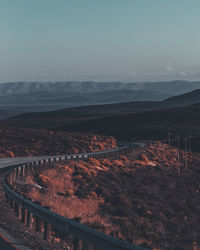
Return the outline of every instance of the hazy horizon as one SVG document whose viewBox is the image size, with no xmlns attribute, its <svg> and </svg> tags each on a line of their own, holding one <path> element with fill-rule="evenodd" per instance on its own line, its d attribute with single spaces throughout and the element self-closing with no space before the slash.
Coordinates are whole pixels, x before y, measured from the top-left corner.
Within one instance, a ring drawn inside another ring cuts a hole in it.
<svg viewBox="0 0 200 250">
<path fill-rule="evenodd" d="M 170 0 L 166 1 L 154 0 L 150 1 L 140 0 L 103 0 L 99 1 L 89 0 L 82 1 L 48 0 L 36 0 L 32 1 L 20 0 L 1 0 L 0 19 L 0 82 L 33 81 L 99 81 L 146 82 L 182 80 L 196 81 L 200 79 L 200 33 L 198 32 L 200 2 L 196 0 Z"/>
<path fill-rule="evenodd" d="M 77 83 L 81 82 L 80 83 L 88 82 L 95 83 L 122 83 L 126 84 L 130 83 L 135 84 L 139 83 L 143 84 L 148 83 L 163 83 L 180 82 L 184 82 L 191 83 L 200 82 L 200 78 L 199 80 L 195 80 L 175 79 L 174 80 L 158 81 L 125 81 L 104 81 L 82 80 L 84 81 L 78 80 L 72 80 L 54 81 L 42 81 L 38 80 L 34 81 L 6 81 L 0 82 L 0 84 L 15 83 L 67 83 L 67 82 L 71 83 L 72 82 Z"/>
</svg>

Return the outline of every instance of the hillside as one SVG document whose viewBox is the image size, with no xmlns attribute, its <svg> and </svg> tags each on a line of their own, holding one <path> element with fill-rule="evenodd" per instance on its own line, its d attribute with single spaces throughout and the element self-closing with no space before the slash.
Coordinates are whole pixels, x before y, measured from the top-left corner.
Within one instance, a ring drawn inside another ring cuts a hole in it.
<svg viewBox="0 0 200 250">
<path fill-rule="evenodd" d="M 123 114 L 117 115 L 110 117 L 109 116 L 91 120 L 87 121 L 77 122 L 76 124 L 60 127 L 59 129 L 63 130 L 80 131 L 89 131 L 94 133 L 98 133 L 110 135 L 114 136 L 120 140 L 130 140 L 131 138 L 142 139 L 152 139 L 156 140 L 168 138 L 168 132 L 172 132 L 173 139 L 175 139 L 175 136 L 180 135 L 183 137 L 189 134 L 199 136 L 200 124 L 200 104 L 196 104 L 186 107 L 174 108 L 162 110 L 146 111 L 137 113 Z M 199 151 L 199 143 L 197 139 L 195 139 L 195 150 L 198 149 Z"/>
<path fill-rule="evenodd" d="M 196 103 L 200 103 L 200 89 L 197 89 L 191 92 L 187 93 L 177 96 L 172 97 L 167 99 L 166 101 L 165 99 L 165 102 L 174 103 L 183 103 L 187 104 L 187 105 Z"/>
<path fill-rule="evenodd" d="M 27 106 L 21 105 L 23 106 L 17 105 L 11 104 L 13 105 L 0 105 L 0 121 L 12 117 L 23 114 L 28 113 L 36 112 L 40 112 L 51 111 L 61 109 L 65 107 L 66 106 L 58 105 L 54 106 L 50 105 L 46 106 L 45 105 L 39 106 L 41 105 L 36 106 L 32 106 L 32 105 Z"/>
<path fill-rule="evenodd" d="M 126 102 L 112 104 L 96 105 L 85 106 L 81 107 L 69 108 L 51 111 L 45 112 L 35 112 L 33 111 L 48 109 L 56 109 L 56 106 L 30 106 L 33 112 L 16 116 L 0 123 L 10 126 L 14 125 L 19 127 L 42 128 L 52 128 L 64 126 L 78 122 L 85 121 L 93 119 L 100 118 L 108 116 L 123 115 L 127 113 L 133 113 L 145 111 L 160 110 L 184 106 L 187 106 L 187 103 L 194 103 L 199 102 L 198 94 L 200 90 L 196 90 L 190 93 L 189 93 L 171 98 L 164 101 L 156 101 L 134 102 L 128 102 L 128 93 L 132 95 L 132 92 L 129 90 L 126 91 L 118 90 L 114 92 L 108 91 L 110 94 L 109 102 L 114 102 L 114 98 L 118 99 L 119 96 L 115 96 L 115 92 L 119 93 L 126 98 Z M 103 98 L 108 98 L 104 96 L 105 92 L 100 92 L 97 94 Z M 141 92 L 140 95 L 138 90 L 135 99 L 141 98 Z M 81 101 L 81 96 L 77 96 L 77 104 L 79 97 Z M 57 108 L 59 102 L 62 98 L 58 99 Z M 26 107 L 26 111 L 28 111 L 28 107 Z M 96 97 L 94 95 L 94 100 Z M 74 97 L 70 97 L 69 99 Z M 196 96 L 196 98 L 193 97 Z M 97 102 L 99 101 L 95 100 Z"/>
<path fill-rule="evenodd" d="M 37 169 L 18 181 L 14 185 L 14 189 L 21 193 L 34 202 L 38 202 L 43 206 L 48 206 L 53 211 L 70 218 L 74 218 L 98 230 L 138 245 L 151 249 L 169 249 L 173 248 L 186 250 L 187 249 L 192 249 L 193 244 L 199 240 L 198 235 L 200 228 L 199 212 L 200 202 L 199 169 L 200 159 L 198 155 L 187 154 L 188 166 L 187 170 L 184 165 L 186 157 L 184 152 L 180 153 L 181 164 L 180 165 L 180 174 L 178 174 L 177 151 L 175 148 L 159 143 L 152 145 L 138 151 L 133 151 L 117 158 L 109 159 L 90 159 L 74 163 L 70 162 L 64 165 L 56 164 L 44 169 Z M 34 184 L 41 185 L 39 190 Z"/>
<path fill-rule="evenodd" d="M 10 110 L 5 107 L 1 107 L 3 108 L 0 108 L 0 120 L 6 119 L 10 117 L 16 116 L 18 114 L 23 113 L 18 110 L 13 110 L 15 109 Z"/>
<path fill-rule="evenodd" d="M 87 106 L 74 108 L 70 108 L 52 111 L 44 112 L 35 112 L 23 114 L 9 118 L 9 119 L 0 122 L 0 123 L 9 126 L 21 127 L 38 128 L 53 128 L 75 123 L 80 121 L 84 121 L 102 117 L 109 116 L 118 115 L 128 113 L 132 113 L 139 112 L 147 110 L 152 110 L 163 109 L 172 105 L 162 102 L 125 102 L 127 103 L 122 103 L 101 105 Z"/>
<path fill-rule="evenodd" d="M 121 141 L 127 140 L 131 140 L 131 138 L 140 139 L 151 139 L 155 140 L 166 139 L 168 136 L 168 132 L 172 132 L 172 138 L 175 142 L 175 136 L 180 135 L 184 137 L 190 134 L 197 137 L 192 139 L 193 141 L 192 145 L 196 151 L 200 147 L 198 139 L 200 128 L 200 104 L 196 104 L 188 106 L 178 107 L 173 108 L 173 102 L 132 102 L 130 103 L 124 103 L 104 105 L 89 106 L 45 112 L 30 113 L 19 115 L 0 122 L 0 126 L 6 127 L 21 128 L 47 129 L 53 131 L 65 131 L 93 133 L 110 135 L 115 137 Z M 172 106 L 168 108 L 171 104 Z"/>
<path fill-rule="evenodd" d="M 51 131 L 39 129 L 35 130 L 33 129 L 29 129 L 1 127 L 0 130 L 0 140 L 1 144 L 0 149 L 0 158 L 9 157 L 32 156 L 52 155 L 85 152 L 97 151 L 109 149 L 117 146 L 116 141 L 113 137 L 103 136 L 96 135 L 88 133 L 75 133 L 60 131 Z"/>
</svg>

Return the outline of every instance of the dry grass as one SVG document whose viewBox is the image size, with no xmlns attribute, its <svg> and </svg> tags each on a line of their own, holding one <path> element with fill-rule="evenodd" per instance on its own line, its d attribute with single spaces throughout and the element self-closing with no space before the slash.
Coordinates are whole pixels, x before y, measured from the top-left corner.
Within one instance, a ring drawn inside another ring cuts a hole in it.
<svg viewBox="0 0 200 250">
<path fill-rule="evenodd" d="M 40 129 L 20 128 L 0 127 L 0 140 L 1 144 L 0 151 L 0 157 L 12 157 L 10 158 L 21 156 L 34 156 L 62 154 L 71 153 L 79 153 L 93 151 L 97 151 L 109 149 L 117 147 L 116 140 L 110 136 L 96 135 L 88 133 L 84 133 L 60 131 L 52 131 Z"/>
<path fill-rule="evenodd" d="M 31 199 L 39 201 L 44 206 L 50 206 L 51 210 L 70 218 L 80 218 L 81 222 L 91 226 L 103 232 L 139 245 L 152 249 L 164 249 L 173 247 L 179 249 L 191 249 L 193 242 L 199 242 L 198 233 L 200 230 L 200 218 L 199 214 L 200 202 L 200 182 L 199 169 L 200 159 L 198 155 L 187 154 L 189 168 L 185 169 L 184 162 L 186 155 L 181 151 L 181 174 L 178 176 L 177 165 L 177 153 L 176 149 L 158 143 L 158 144 L 148 147 L 136 152 L 121 156 L 117 159 L 91 159 L 65 165 L 57 165 L 34 173 L 32 179 L 26 176 L 26 182 L 33 182 L 43 185 L 43 189 L 39 190 L 34 188 L 28 189 L 17 187 L 19 191 Z M 156 166 L 149 165 L 149 162 L 153 162 Z"/>
</svg>

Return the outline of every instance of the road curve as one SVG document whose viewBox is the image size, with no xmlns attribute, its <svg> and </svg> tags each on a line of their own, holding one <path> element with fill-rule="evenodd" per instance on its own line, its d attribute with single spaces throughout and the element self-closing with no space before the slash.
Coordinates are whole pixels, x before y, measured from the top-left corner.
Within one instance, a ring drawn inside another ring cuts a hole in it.
<svg viewBox="0 0 200 250">
<path fill-rule="evenodd" d="M 37 157 L 25 157 L 9 158 L 0 158 L 0 171 L 7 167 L 11 165 L 22 164 L 28 162 L 30 162 L 38 160 L 51 158 L 58 157 L 56 156 L 41 156 Z"/>
<path fill-rule="evenodd" d="M 60 155 L 44 156 L 26 157 L 7 158 L 0 158 L 0 172 L 4 172 L 6 170 L 6 167 L 8 167 L 12 165 L 21 164 L 25 163 L 30 162 L 36 161 L 44 159 L 49 159 L 57 157 L 62 157 L 66 156 L 66 154 L 64 155 Z M 129 143 L 123 146 L 125 148 L 129 147 L 134 148 L 139 148 L 143 147 L 148 143 L 135 142 L 137 143 Z M 116 150 L 116 148 L 114 149 L 103 151 L 99 151 L 87 153 L 79 153 L 82 154 L 89 154 L 93 153 L 96 154 L 104 152 L 107 153 L 111 153 Z M 78 154 L 67 154 L 72 156 L 76 155 L 80 155 Z M 4 169 L 5 167 L 5 170 Z"/>
<path fill-rule="evenodd" d="M 58 215 L 35 204 L 30 201 L 25 199 L 18 194 L 11 190 L 7 184 L 7 179 L 10 184 L 10 178 L 8 178 L 10 172 L 9 171 L 3 180 L 3 186 L 6 191 L 7 198 L 12 200 L 12 202 L 16 201 L 22 206 L 26 203 L 26 209 L 30 210 L 32 214 L 37 214 L 38 218 L 41 218 L 52 225 L 56 224 L 56 227 L 61 229 L 63 231 L 69 232 L 69 228 L 73 235 L 79 239 L 87 241 L 91 244 L 95 246 L 99 246 L 100 242 L 104 249 L 144 249 L 106 235 L 88 227 L 82 224 L 69 219 Z M 138 143 L 132 143 L 132 145 L 128 145 L 117 148 L 110 150 L 95 152 L 75 154 L 63 155 L 46 156 L 32 157 L 4 158 L 0 158 L 0 173 L 3 173 L 9 170 L 16 169 L 18 174 L 22 170 L 23 174 L 26 167 L 33 166 L 40 164 L 44 162 L 54 162 L 66 160 L 70 160 L 90 158 L 94 158 L 114 156 L 118 156 L 118 152 L 126 150 L 132 148 L 140 148 L 145 146 Z M 0 237 L 0 244 L 6 243 Z M 11 244 L 8 249 L 15 249 Z M 0 249 L 5 249 L 0 246 Z"/>
</svg>

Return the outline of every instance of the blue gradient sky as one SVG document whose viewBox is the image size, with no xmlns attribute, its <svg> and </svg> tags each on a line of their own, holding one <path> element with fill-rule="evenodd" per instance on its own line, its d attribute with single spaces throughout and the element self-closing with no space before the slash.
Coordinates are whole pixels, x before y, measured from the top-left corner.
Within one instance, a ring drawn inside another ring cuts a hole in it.
<svg viewBox="0 0 200 250">
<path fill-rule="evenodd" d="M 0 82 L 11 81 L 54 81 L 77 80 L 116 81 L 157 81 L 178 79 L 193 80 L 200 80 L 200 34 L 199 30 L 200 20 L 200 0 L 195 0 L 0 0 Z"/>
</svg>

